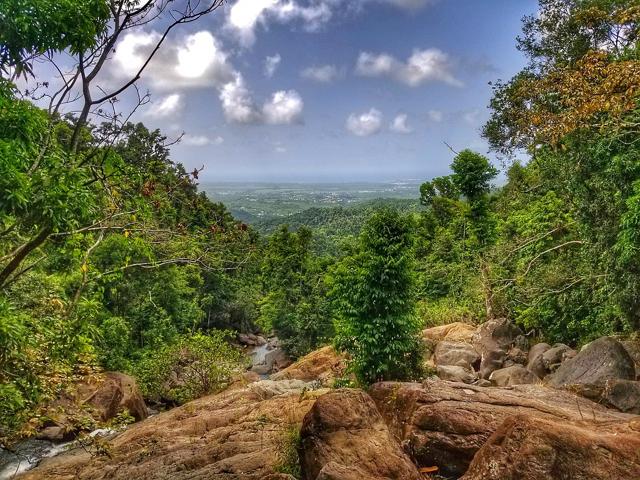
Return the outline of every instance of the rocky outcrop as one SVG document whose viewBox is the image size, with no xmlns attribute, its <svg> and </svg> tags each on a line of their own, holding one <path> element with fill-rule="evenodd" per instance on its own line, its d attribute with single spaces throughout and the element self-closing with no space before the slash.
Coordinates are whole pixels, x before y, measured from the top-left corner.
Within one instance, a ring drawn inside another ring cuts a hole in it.
<svg viewBox="0 0 640 480">
<path fill-rule="evenodd" d="M 527 364 L 527 369 L 533 373 L 540 378 L 544 378 L 548 373 L 548 372 L 543 361 L 543 354 L 551 348 L 550 344 L 544 343 L 539 343 L 530 348 L 528 353 Z"/>
<path fill-rule="evenodd" d="M 506 319 L 496 319 L 487 321 L 479 327 L 472 337 L 472 343 L 475 349 L 481 357 L 479 368 L 479 376 L 484 379 L 488 379 L 492 372 L 501 368 L 507 356 L 508 351 L 514 346 L 520 347 L 522 332 L 513 323 Z"/>
<path fill-rule="evenodd" d="M 545 351 L 542 355 L 542 363 L 547 373 L 548 372 L 555 372 L 565 360 L 575 357 L 576 352 L 568 346 L 564 344 L 555 344 L 553 347 Z"/>
<path fill-rule="evenodd" d="M 294 379 L 306 381 L 318 381 L 324 385 L 329 385 L 334 379 L 344 377 L 346 368 L 346 362 L 343 356 L 339 355 L 332 346 L 326 346 L 303 357 L 290 366 L 272 375 L 270 379 L 277 380 Z"/>
<path fill-rule="evenodd" d="M 528 415 L 516 415 L 505 420 L 476 454 L 463 480 L 512 480 L 601 479 L 631 480 L 640 478 L 640 421 L 634 421 L 612 425 L 597 425 L 544 418 Z"/>
<path fill-rule="evenodd" d="M 605 336 L 592 342 L 573 358 L 562 363 L 555 373 L 547 377 L 548 384 L 554 387 L 570 387 L 574 385 L 587 385 L 604 386 L 607 381 L 612 379 L 635 380 L 635 363 L 627 351 L 617 340 Z"/>
<path fill-rule="evenodd" d="M 461 342 L 442 341 L 437 344 L 434 353 L 434 360 L 436 365 L 441 366 L 457 366 L 472 369 L 474 365 L 479 365 L 480 357 L 474 348 L 470 344 Z"/>
<path fill-rule="evenodd" d="M 131 377 L 125 374 L 117 372 L 108 372 L 90 376 L 71 386 L 46 406 L 46 416 L 48 420 L 37 434 L 38 438 L 56 442 L 71 439 L 84 430 L 90 430 L 112 420 L 119 414 L 126 412 L 138 421 L 147 417 L 148 413 L 144 400 L 135 380 Z"/>
<path fill-rule="evenodd" d="M 476 330 L 475 326 L 460 322 L 454 322 L 454 323 L 428 328 L 422 331 L 422 335 L 423 339 L 436 342 L 445 341 L 471 343 L 471 340 Z"/>
<path fill-rule="evenodd" d="M 148 480 L 261 480 L 266 476 L 276 474 L 282 459 L 282 445 L 288 431 L 298 426 L 317 398 L 328 391 L 294 388 L 289 382 L 283 393 L 271 395 L 274 391 L 273 385 L 261 390 L 258 381 L 245 388 L 232 389 L 219 394 L 202 398 L 130 426 L 127 430 L 101 445 L 102 455 L 96 455 L 91 448 L 75 450 L 57 457 L 43 461 L 41 465 L 19 478 L 30 480 L 102 480 L 106 478 L 117 480 L 143 479 Z"/>
<path fill-rule="evenodd" d="M 442 380 L 472 384 L 478 380 L 477 374 L 472 369 L 459 366 L 440 365 L 436 367 L 437 376 Z"/>
<path fill-rule="evenodd" d="M 524 384 L 532 384 L 539 380 L 538 377 L 521 365 L 514 365 L 512 366 L 493 371 L 490 376 L 489 379 L 493 385 L 500 387 L 505 387 Z"/>
<path fill-rule="evenodd" d="M 635 340 L 627 340 L 620 342 L 629 354 L 634 361 L 635 365 L 636 373 L 636 379 L 640 381 L 640 339 L 636 338 Z"/>
<path fill-rule="evenodd" d="M 639 418 L 609 410 L 602 406 L 564 391 L 551 389 L 540 385 L 521 385 L 508 388 L 481 387 L 430 379 L 422 384 L 385 382 L 373 385 L 369 392 L 387 423 L 393 435 L 401 441 L 407 453 L 421 466 L 438 466 L 443 475 L 459 476 L 465 473 L 474 456 L 507 418 L 523 414 L 536 418 L 562 422 L 588 421 L 590 425 L 611 424 L 633 420 Z"/>
<path fill-rule="evenodd" d="M 305 480 L 383 480 L 388 479 L 421 480 L 421 476 L 417 469 L 393 438 L 371 398 L 363 390 L 343 389 L 328 393 L 320 397 L 305 417 L 300 434 L 301 440 L 301 464 Z"/>
</svg>

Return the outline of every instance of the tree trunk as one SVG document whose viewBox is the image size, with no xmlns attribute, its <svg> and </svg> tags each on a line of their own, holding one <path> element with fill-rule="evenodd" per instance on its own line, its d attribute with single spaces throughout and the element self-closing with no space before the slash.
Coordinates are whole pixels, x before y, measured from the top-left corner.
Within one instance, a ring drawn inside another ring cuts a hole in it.
<svg viewBox="0 0 640 480">
<path fill-rule="evenodd" d="M 25 258 L 33 251 L 43 244 L 52 232 L 51 227 L 45 227 L 40 230 L 37 236 L 32 239 L 22 247 L 4 268 L 0 272 L 0 288 L 3 288 L 11 276 L 18 268 Z"/>
</svg>

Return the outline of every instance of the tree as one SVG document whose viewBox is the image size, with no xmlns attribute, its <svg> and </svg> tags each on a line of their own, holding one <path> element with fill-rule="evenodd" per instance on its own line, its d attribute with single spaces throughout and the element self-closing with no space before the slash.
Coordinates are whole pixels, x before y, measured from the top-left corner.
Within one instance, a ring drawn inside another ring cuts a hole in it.
<svg viewBox="0 0 640 480">
<path fill-rule="evenodd" d="M 373 214 L 366 223 L 359 237 L 359 251 L 354 255 L 346 258 L 334 269 L 330 282 L 332 288 L 331 293 L 335 305 L 338 346 L 348 352 L 351 358 L 351 367 L 359 380 L 366 384 L 383 380 L 417 378 L 421 370 L 421 345 L 418 337 L 419 325 L 415 316 L 415 274 L 414 269 L 412 223 L 411 217 L 403 216 L 392 210 L 384 209 Z"/>
</svg>

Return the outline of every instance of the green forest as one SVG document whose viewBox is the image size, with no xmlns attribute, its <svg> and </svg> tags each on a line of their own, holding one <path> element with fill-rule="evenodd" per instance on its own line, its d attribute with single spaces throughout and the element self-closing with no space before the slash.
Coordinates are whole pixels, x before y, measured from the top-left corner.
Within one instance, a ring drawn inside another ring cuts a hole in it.
<svg viewBox="0 0 640 480">
<path fill-rule="evenodd" d="M 353 208 L 321 209 L 291 217 L 289 226 L 271 222 L 258 229 L 234 219 L 224 205 L 198 191 L 199 170 L 189 171 L 171 158 L 172 141 L 161 131 L 149 129 L 118 110 L 119 88 L 98 94 L 91 88 L 117 40 L 145 3 L 128 0 L 0 0 L 0 427 L 3 441 L 31 435 L 48 422 L 50 401 L 80 378 L 106 371 L 122 371 L 136 377 L 146 399 L 174 406 L 222 389 L 247 368 L 247 360 L 234 343 L 237 333 L 274 333 L 294 360 L 328 343 L 349 354 L 352 375 L 344 383 L 369 384 L 380 380 L 422 378 L 420 332 L 424 327 L 459 321 L 477 324 L 492 318 L 510 318 L 533 338 L 579 346 L 605 334 L 637 335 L 640 328 L 640 7 L 635 0 L 540 0 L 541 14 L 524 18 L 517 46 L 529 62 L 514 78 L 494 82 L 490 117 L 482 132 L 499 162 L 491 162 L 487 154 L 466 149 L 451 152 L 449 175 L 425 180 L 415 201 L 372 203 Z M 65 51 L 79 60 L 77 72 L 55 95 L 40 94 L 48 79 L 38 77 L 36 62 Z M 167 389 L 166 378 L 185 357 L 206 367 L 206 371 L 180 387 Z M 221 1 L 191 6 L 175 16 L 175 28 L 215 12 Z M 74 114 L 64 111 L 70 94 L 80 91 Z M 135 90 L 139 74 L 122 87 Z M 17 87 L 27 80 L 31 86 L 27 93 Z"/>
</svg>

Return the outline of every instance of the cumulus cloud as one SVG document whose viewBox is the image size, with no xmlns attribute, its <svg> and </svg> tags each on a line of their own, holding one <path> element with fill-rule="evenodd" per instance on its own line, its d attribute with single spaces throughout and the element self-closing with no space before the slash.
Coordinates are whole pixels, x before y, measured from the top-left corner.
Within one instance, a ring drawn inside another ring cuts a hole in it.
<svg viewBox="0 0 640 480">
<path fill-rule="evenodd" d="M 408 114 L 398 114 L 391 123 L 389 128 L 392 132 L 404 134 L 411 134 L 414 130 L 408 124 Z"/>
<path fill-rule="evenodd" d="M 447 54 L 436 48 L 430 48 L 423 50 L 414 50 L 413 54 L 404 62 L 386 53 L 376 54 L 368 52 L 361 52 L 358 58 L 355 71 L 358 75 L 370 77 L 388 77 L 412 87 L 416 87 L 429 82 L 437 81 L 446 83 L 453 86 L 459 87 L 463 86 L 462 82 L 455 78 L 452 72 L 452 62 Z"/>
<path fill-rule="evenodd" d="M 274 93 L 271 99 L 264 104 L 263 109 L 263 115 L 265 123 L 276 125 L 299 123 L 301 120 L 304 104 L 302 99 L 298 93 L 292 89 L 288 91 L 279 91 Z"/>
<path fill-rule="evenodd" d="M 178 112 L 183 106 L 183 101 L 180 94 L 172 94 L 162 98 L 157 102 L 153 102 L 153 103 L 146 113 L 148 116 L 156 118 L 165 118 Z"/>
<path fill-rule="evenodd" d="M 187 134 L 182 137 L 182 143 L 188 146 L 201 147 L 211 145 L 221 145 L 224 141 L 223 137 L 217 136 L 212 138 L 204 135 L 191 135 Z"/>
<path fill-rule="evenodd" d="M 438 110 L 430 110 L 426 113 L 431 121 L 437 123 L 441 122 L 444 118 L 443 112 L 442 112 Z"/>
<path fill-rule="evenodd" d="M 264 63 L 264 73 L 266 77 L 270 78 L 274 75 L 280 64 L 282 59 L 279 53 L 274 54 L 276 55 L 271 56 L 267 56 Z"/>
<path fill-rule="evenodd" d="M 209 31 L 200 31 L 178 39 L 170 44 L 165 43 L 143 73 L 143 79 L 153 87 L 162 90 L 213 86 L 218 87 L 233 80 L 235 71 L 229 60 L 228 54 L 223 50 L 220 42 Z M 138 72 L 159 40 L 161 35 L 156 31 L 149 32 L 128 32 L 116 46 L 114 57 L 114 67 L 110 73 L 116 80 L 130 78 Z"/>
<path fill-rule="evenodd" d="M 385 3 L 390 4 L 398 7 L 405 10 L 418 10 L 427 6 L 435 4 L 438 0 L 377 0 Z"/>
<path fill-rule="evenodd" d="M 322 83 L 330 83 L 336 80 L 340 75 L 338 68 L 334 65 L 324 65 L 320 66 L 313 66 L 303 69 L 300 74 L 303 78 L 317 82 Z"/>
<path fill-rule="evenodd" d="M 221 87 L 219 96 L 225 118 L 232 123 L 241 123 L 245 124 L 258 122 L 259 118 L 259 114 L 255 106 L 251 93 L 246 86 L 243 77 L 238 73 L 233 82 L 229 82 Z"/>
<path fill-rule="evenodd" d="M 352 114 L 347 118 L 346 125 L 346 129 L 354 135 L 364 137 L 378 133 L 382 126 L 383 118 L 381 112 L 374 108 L 371 108 L 368 112 L 357 114 Z"/>
<path fill-rule="evenodd" d="M 282 23 L 288 23 L 294 21 L 300 21 L 306 30 L 313 31 L 318 29 L 332 17 L 332 10 L 329 4 L 335 2 L 321 1 L 305 6 L 293 0 L 237 0 L 228 12 L 226 20 L 226 28 L 234 33 L 243 46 L 251 46 L 255 41 L 256 35 L 255 30 L 259 24 L 265 24 L 270 20 Z"/>
</svg>

